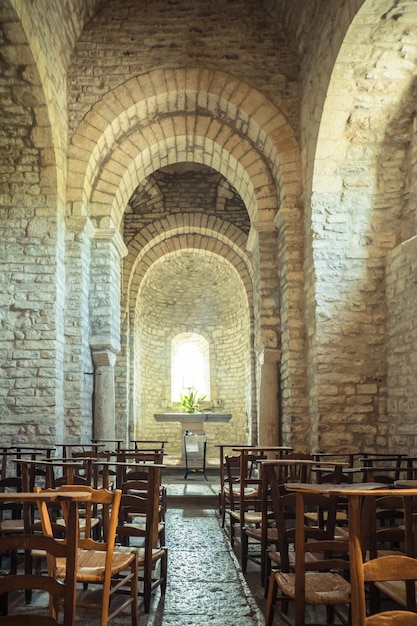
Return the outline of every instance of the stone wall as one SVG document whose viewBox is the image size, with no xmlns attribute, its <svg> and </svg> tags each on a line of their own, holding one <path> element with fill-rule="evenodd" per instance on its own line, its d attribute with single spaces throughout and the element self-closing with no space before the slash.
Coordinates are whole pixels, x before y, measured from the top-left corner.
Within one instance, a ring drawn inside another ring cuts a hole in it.
<svg viewBox="0 0 417 626">
<path fill-rule="evenodd" d="M 271 20 L 258 0 L 230 1 L 183 0 L 173 5 L 169 0 L 155 0 L 138 5 L 136 0 L 109 0 L 85 28 L 75 48 L 69 72 L 69 127 L 74 131 L 94 101 L 132 76 L 139 76 L 154 68 L 206 68 L 210 70 L 223 71 L 240 80 L 247 81 L 277 104 L 293 128 L 298 128 L 298 63 L 286 41 L 278 23 Z"/>
<path fill-rule="evenodd" d="M 416 456 L 417 452 L 416 420 L 417 408 L 417 392 L 415 382 L 415 377 L 417 354 L 415 347 L 417 343 L 417 323 L 416 319 L 417 299 L 416 277 L 417 273 L 417 238 L 413 237 L 399 246 L 389 254 L 387 261 L 386 280 L 387 287 L 388 329 L 387 355 L 388 365 L 388 392 L 389 402 L 388 406 L 389 422 L 384 423 L 384 443 L 391 442 L 395 449 L 409 452 L 412 456 Z"/>
<path fill-rule="evenodd" d="M 409 311 L 414 309 L 412 282 L 415 218 L 415 3 L 408 1 L 319 0 L 306 4 L 300 0 L 151 2 L 75 0 L 64 2 L 5 0 L 0 6 L 2 67 L 0 181 L 1 231 L 2 429 L 6 437 L 44 441 L 64 436 L 88 438 L 91 432 L 91 345 L 119 353 L 117 427 L 135 432 L 132 415 L 145 407 L 139 391 L 145 352 L 138 339 L 142 313 L 138 305 L 152 265 L 190 248 L 217 258 L 219 276 L 237 270 L 231 299 L 242 289 L 240 308 L 245 311 L 244 354 L 234 348 L 244 384 L 241 413 L 248 415 L 248 429 L 257 437 L 256 358 L 266 348 L 282 354 L 280 375 L 282 435 L 302 447 L 377 448 L 411 441 L 414 405 L 412 377 L 413 327 Z M 187 160 L 217 169 L 195 172 L 167 187 L 172 172 L 155 169 Z M 151 325 L 143 331 L 150 346 L 158 328 Z M 236 337 L 226 331 L 218 341 L 232 344 Z M 387 431 L 387 397 L 394 416 Z M 245 248 L 255 241 L 253 261 Z M 204 329 L 217 351 L 212 329 Z M 120 290 L 123 334 L 120 338 Z M 235 372 L 232 357 L 226 367 Z"/>
</svg>

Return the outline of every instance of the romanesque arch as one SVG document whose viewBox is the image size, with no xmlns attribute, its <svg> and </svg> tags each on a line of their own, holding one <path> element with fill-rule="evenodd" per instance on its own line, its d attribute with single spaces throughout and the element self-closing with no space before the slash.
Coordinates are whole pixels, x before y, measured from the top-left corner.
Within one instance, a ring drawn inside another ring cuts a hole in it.
<svg viewBox="0 0 417 626">
<path fill-rule="evenodd" d="M 276 256 L 273 220 L 281 205 L 289 209 L 298 205 L 300 192 L 299 152 L 294 135 L 280 112 L 257 91 L 225 74 L 192 69 L 160 70 L 132 79 L 105 95 L 101 101 L 94 105 L 71 138 L 68 182 L 69 216 L 88 215 L 96 231 L 100 239 L 116 236 L 127 203 L 135 188 L 153 172 L 166 165 L 183 161 L 190 161 L 207 165 L 221 173 L 238 192 L 245 204 L 253 227 L 252 241 L 256 241 L 257 272 L 263 272 L 265 254 Z M 255 304 L 257 350 L 271 349 L 272 360 L 276 360 L 279 341 L 277 322 L 280 316 L 264 309 L 259 299 Z M 268 272 L 268 278 L 258 275 L 264 294 L 276 290 L 277 276 Z M 91 327 L 100 329 L 100 335 L 92 337 L 92 344 L 101 347 L 107 344 L 102 332 L 107 323 L 104 319 Z M 117 351 L 116 325 L 111 322 L 109 345 Z M 271 422 L 276 423 L 276 407 L 267 399 Z M 93 297 L 95 311 L 100 299 Z M 269 300 L 279 306 L 274 297 Z"/>
<path fill-rule="evenodd" d="M 309 305 L 307 312 L 309 323 L 315 320 L 315 333 L 311 334 L 309 369 L 310 386 L 318 391 L 311 395 L 310 411 L 316 426 L 313 442 L 318 447 L 330 446 L 336 432 L 343 435 L 345 446 L 386 446 L 388 439 L 387 404 L 391 388 L 394 396 L 410 394 L 397 375 L 390 382 L 389 369 L 406 372 L 409 363 L 393 356 L 405 339 L 394 321 L 407 309 L 411 310 L 408 293 L 400 293 L 392 289 L 391 297 L 405 304 L 401 314 L 385 290 L 390 283 L 401 285 L 389 261 L 400 243 L 409 238 L 410 194 L 414 167 L 410 162 L 410 147 L 414 142 L 416 47 L 413 35 L 417 11 L 414 3 L 364 2 L 347 32 L 334 66 L 321 119 L 312 180 L 311 210 L 312 236 L 306 243 L 312 261 L 307 278 L 309 288 L 314 288 L 314 309 Z M 394 424 L 408 419 L 408 408 L 399 411 L 398 404 L 392 402 L 390 423 L 393 434 L 398 432 Z M 323 377 L 316 376 L 332 362 L 331 375 Z M 407 263 L 413 243 L 409 245 L 410 250 L 405 254 L 403 245 L 399 254 Z M 412 333 L 405 341 L 413 344 Z"/>
</svg>

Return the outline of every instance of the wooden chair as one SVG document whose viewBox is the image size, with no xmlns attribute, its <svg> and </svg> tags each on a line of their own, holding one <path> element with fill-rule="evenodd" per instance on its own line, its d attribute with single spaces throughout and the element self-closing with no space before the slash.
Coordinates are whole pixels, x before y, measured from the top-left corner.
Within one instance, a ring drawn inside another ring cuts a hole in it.
<svg viewBox="0 0 417 626">
<path fill-rule="evenodd" d="M 226 465 L 227 477 L 229 488 L 228 495 L 230 502 L 230 507 L 225 510 L 229 517 L 230 528 L 229 537 L 232 547 L 234 546 L 236 535 L 236 528 L 239 527 L 240 533 L 240 538 L 242 538 L 241 530 L 245 525 L 260 526 L 262 519 L 262 506 L 261 483 L 257 461 L 266 456 L 242 450 L 238 456 L 226 456 Z"/>
<path fill-rule="evenodd" d="M 76 530 L 77 526 L 77 507 L 75 503 L 76 494 L 70 494 L 68 502 L 69 531 L 65 542 L 59 541 L 50 536 L 27 534 L 12 534 L 0 537 L 0 553 L 21 550 L 41 549 L 47 554 L 49 563 L 56 559 L 63 559 L 67 564 L 69 574 L 64 584 L 57 582 L 50 567 L 47 574 L 37 575 L 28 575 L 18 572 L 5 576 L 0 576 L 0 594 L 2 598 L 24 591 L 46 592 L 46 599 L 50 600 L 45 609 L 42 605 L 35 607 L 26 607 L 15 614 L 10 614 L 13 606 L 19 606 L 18 602 L 8 603 L 3 602 L 0 614 L 0 624 L 7 626 L 54 626 L 60 624 L 67 626 L 75 626 L 75 603 L 76 583 L 74 574 L 77 549 L 78 534 Z M 42 500 L 36 500 L 36 494 L 26 492 L 17 495 L 21 504 L 33 505 L 37 503 L 40 514 L 47 519 L 48 515 L 47 505 L 44 498 L 56 499 L 69 497 L 63 493 L 59 495 L 54 493 L 42 496 Z M 57 621 L 59 603 L 63 608 L 63 621 Z"/>
<path fill-rule="evenodd" d="M 164 541 L 165 537 L 165 525 L 161 518 L 160 489 L 161 473 L 163 466 L 155 464 L 146 466 L 147 474 L 147 480 L 133 481 L 129 480 L 122 485 L 122 494 L 117 531 L 118 540 L 121 544 L 135 549 L 137 553 L 139 570 L 143 570 L 143 574 L 139 573 L 139 580 L 143 585 L 143 593 L 140 589 L 139 594 L 144 596 L 144 612 L 149 613 L 152 592 L 159 586 L 163 595 L 166 590 L 168 554 Z M 159 562 L 159 574 L 156 576 L 156 568 Z"/>
<path fill-rule="evenodd" d="M 99 603 L 90 601 L 86 598 L 77 597 L 77 606 L 98 609 L 101 615 L 100 626 L 106 626 L 111 619 L 130 606 L 132 626 L 138 626 L 138 608 L 137 604 L 138 590 L 138 556 L 136 551 L 129 548 L 123 548 L 115 545 L 117 523 L 122 492 L 117 489 L 112 492 L 105 489 L 94 489 L 88 486 L 71 485 L 58 488 L 54 492 L 83 492 L 89 497 L 82 506 L 86 513 L 85 523 L 82 530 L 78 529 L 78 542 L 77 559 L 75 575 L 77 581 L 85 586 L 98 585 L 102 587 L 102 597 Z M 97 541 L 91 535 L 91 518 L 94 505 L 101 505 L 103 513 L 103 541 Z M 65 561 L 57 558 L 52 572 L 56 578 L 65 580 L 67 573 Z M 123 602 L 114 605 L 111 610 L 110 603 L 112 596 L 126 587 L 129 589 L 129 598 Z M 48 537 L 53 535 L 49 516 L 43 514 L 41 518 L 43 531 Z M 68 532 L 68 509 L 63 502 L 63 514 L 66 520 L 66 528 Z"/>
<path fill-rule="evenodd" d="M 274 605 L 278 602 L 280 606 L 279 616 L 285 623 L 297 626 L 306 626 L 306 604 L 326 607 L 326 621 L 321 623 L 330 623 L 335 611 L 342 620 L 346 617 L 336 608 L 350 605 L 350 585 L 343 573 L 349 570 L 348 543 L 334 539 L 336 504 L 334 499 L 322 494 L 306 494 L 301 491 L 296 494 L 295 564 L 294 571 L 289 571 L 289 557 L 280 545 L 283 570 L 274 571 L 270 574 L 265 622 L 267 626 L 272 626 L 274 614 Z M 313 504 L 322 509 L 327 508 L 326 528 L 311 528 L 305 524 L 306 504 L 310 509 Z M 294 608 L 294 622 L 289 618 L 288 607 L 291 600 Z"/>
<path fill-rule="evenodd" d="M 223 471 L 224 475 L 223 480 L 223 486 L 221 486 L 221 494 L 219 497 L 219 506 L 221 510 L 221 525 L 224 529 L 226 518 L 226 512 L 236 508 L 240 492 L 240 457 L 237 455 L 226 455 L 224 461 L 224 467 Z"/>
<path fill-rule="evenodd" d="M 375 499 L 384 496 L 391 497 L 391 493 L 387 491 L 383 493 L 370 492 L 362 494 L 355 493 L 349 494 L 349 519 L 352 601 L 352 623 L 356 626 L 417 626 L 416 599 L 417 560 L 406 554 L 385 554 L 365 561 L 365 548 L 363 532 L 364 526 L 364 520 L 368 519 L 376 510 Z M 366 608 L 366 589 L 369 584 L 375 584 L 395 601 L 406 608 L 382 611 L 367 617 Z M 412 498 L 416 498 L 417 490 L 408 490 L 401 493 L 404 500 L 405 519 L 407 543 L 407 550 L 412 552 L 414 548 L 412 522 Z M 366 500 L 365 504 L 362 509 L 362 498 Z"/>
<path fill-rule="evenodd" d="M 227 506 L 230 506 L 229 487 L 227 478 L 226 457 L 226 449 L 230 457 L 232 450 L 238 446 L 238 444 L 220 444 L 217 446 L 219 449 L 219 456 L 220 460 L 219 469 L 220 487 L 218 496 L 219 500 L 219 513 L 221 516 L 221 522 L 222 528 L 224 528 L 226 511 Z"/>
<path fill-rule="evenodd" d="M 267 460 L 260 460 L 258 464 L 261 481 L 261 520 L 260 524 L 247 523 L 241 528 L 241 552 L 242 572 L 246 573 L 247 564 L 249 560 L 260 565 L 261 583 L 265 585 L 266 570 L 267 548 L 278 543 L 278 529 L 274 512 L 272 498 L 272 490 L 280 488 L 287 480 L 306 482 L 310 475 L 313 461 L 310 455 L 291 453 L 281 459 Z"/>
<path fill-rule="evenodd" d="M 395 454 L 391 455 L 387 454 L 379 455 L 371 454 L 367 454 L 360 460 L 363 464 L 363 482 L 376 482 L 388 485 L 393 485 L 395 481 L 401 478 L 401 476 L 408 475 L 409 471 L 409 467 L 407 467 L 407 455 L 403 454 Z"/>
<path fill-rule="evenodd" d="M 147 451 L 135 450 L 130 452 L 122 451 L 118 452 L 116 456 L 117 467 L 116 472 L 116 485 L 119 489 L 127 480 L 139 480 L 143 479 L 146 483 L 148 479 L 148 473 L 144 465 L 151 463 L 163 466 L 163 460 L 164 454 L 162 450 L 154 451 Z M 167 487 L 161 483 L 159 489 L 160 494 L 161 518 L 164 522 L 166 516 L 167 504 Z"/>
</svg>

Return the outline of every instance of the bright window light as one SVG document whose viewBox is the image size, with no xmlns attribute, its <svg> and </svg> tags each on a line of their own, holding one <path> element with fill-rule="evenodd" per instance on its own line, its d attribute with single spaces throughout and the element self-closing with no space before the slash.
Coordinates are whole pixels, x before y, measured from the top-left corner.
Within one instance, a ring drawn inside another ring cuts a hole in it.
<svg viewBox="0 0 417 626">
<path fill-rule="evenodd" d="M 210 400 L 210 378 L 209 345 L 207 340 L 202 336 L 196 333 L 181 333 L 172 339 L 171 350 L 171 398 L 172 402 L 180 402 L 180 394 L 187 395 L 191 390 L 197 391 L 199 396 L 206 395 L 206 400 Z"/>
</svg>

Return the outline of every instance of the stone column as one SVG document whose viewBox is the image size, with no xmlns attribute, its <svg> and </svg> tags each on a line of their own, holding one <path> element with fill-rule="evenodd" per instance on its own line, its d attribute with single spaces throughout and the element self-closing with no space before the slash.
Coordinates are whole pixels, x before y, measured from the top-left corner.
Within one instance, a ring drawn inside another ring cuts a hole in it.
<svg viewBox="0 0 417 626">
<path fill-rule="evenodd" d="M 99 439 L 115 439 L 115 384 L 114 369 L 116 361 L 116 355 L 108 350 L 94 351 L 92 355 L 94 366 L 94 378 L 93 437 Z"/>
<path fill-rule="evenodd" d="M 279 423 L 280 419 L 279 410 L 279 373 L 280 351 L 266 349 L 259 356 L 259 366 L 258 368 L 260 380 L 259 389 L 259 414 L 258 419 L 259 423 L 258 430 L 259 434 L 258 441 L 258 445 L 280 445 L 280 440 Z"/>
<path fill-rule="evenodd" d="M 95 438 L 114 439 L 116 430 L 115 388 L 115 372 L 116 356 L 120 350 L 120 269 L 121 259 L 126 253 L 126 248 L 118 231 L 112 227 L 95 231 L 93 242 L 90 299 L 90 347 L 95 368 L 94 375 L 94 401 L 93 430 Z M 126 433 L 118 432 L 118 436 L 124 437 Z"/>
<path fill-rule="evenodd" d="M 277 261 L 277 228 L 271 221 L 259 221 L 252 224 L 248 247 L 253 251 L 255 290 L 254 306 L 255 316 L 255 347 L 257 358 L 257 407 L 258 411 L 257 428 L 257 443 L 261 445 L 278 445 L 279 430 L 278 397 L 279 386 L 280 336 L 280 314 L 279 307 L 280 303 Z"/>
</svg>

